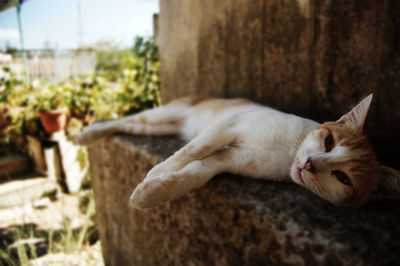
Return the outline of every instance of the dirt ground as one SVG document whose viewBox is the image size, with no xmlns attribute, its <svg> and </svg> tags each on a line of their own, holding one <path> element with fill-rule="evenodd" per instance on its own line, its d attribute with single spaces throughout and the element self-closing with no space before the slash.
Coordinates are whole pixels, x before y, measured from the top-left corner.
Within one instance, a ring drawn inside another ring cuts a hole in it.
<svg viewBox="0 0 400 266">
<path fill-rule="evenodd" d="M 90 191 L 83 191 L 73 195 L 69 194 L 65 194 L 58 191 L 55 195 L 44 197 L 19 205 L 0 209 L 0 265 L 16 264 L 43 265 L 104 265 L 98 233 L 94 221 L 94 213 L 89 214 L 88 207 L 90 200 Z M 21 255 L 21 246 L 25 247 L 22 251 L 26 253 Z M 27 260 L 22 260 L 25 255 Z"/>
</svg>

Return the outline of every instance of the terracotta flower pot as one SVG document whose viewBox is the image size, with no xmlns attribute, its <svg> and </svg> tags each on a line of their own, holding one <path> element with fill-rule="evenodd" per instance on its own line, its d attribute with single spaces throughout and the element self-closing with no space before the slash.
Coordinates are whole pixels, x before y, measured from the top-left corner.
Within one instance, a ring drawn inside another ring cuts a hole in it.
<svg viewBox="0 0 400 266">
<path fill-rule="evenodd" d="M 41 123 L 46 131 L 46 132 L 50 134 L 64 129 L 66 124 L 66 111 L 64 110 L 50 110 L 52 111 L 48 111 L 42 112 L 39 114 Z"/>
</svg>

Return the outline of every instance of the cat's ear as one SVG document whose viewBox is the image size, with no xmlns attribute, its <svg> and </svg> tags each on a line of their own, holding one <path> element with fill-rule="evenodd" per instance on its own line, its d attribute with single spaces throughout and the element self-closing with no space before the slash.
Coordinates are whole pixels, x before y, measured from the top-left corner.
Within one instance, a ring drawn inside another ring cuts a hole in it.
<svg viewBox="0 0 400 266">
<path fill-rule="evenodd" d="M 363 132 L 366 118 L 373 98 L 373 94 L 371 94 L 368 96 L 363 100 L 348 113 L 342 116 L 337 122 L 342 123 L 346 123 L 350 124 L 353 128 L 359 131 Z"/>
<path fill-rule="evenodd" d="M 400 198 L 400 172 L 392 168 L 384 166 L 380 166 L 382 167 L 382 173 L 377 185 L 376 191 L 372 192 L 371 199 L 397 198 Z"/>
</svg>

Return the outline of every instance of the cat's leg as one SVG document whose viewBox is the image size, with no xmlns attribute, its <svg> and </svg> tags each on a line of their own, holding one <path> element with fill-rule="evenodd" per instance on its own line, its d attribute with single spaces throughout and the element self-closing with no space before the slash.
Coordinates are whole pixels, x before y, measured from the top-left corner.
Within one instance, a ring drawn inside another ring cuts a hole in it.
<svg viewBox="0 0 400 266">
<path fill-rule="evenodd" d="M 265 179 L 269 176 L 267 171 L 263 168 L 264 159 L 260 159 L 259 156 L 255 155 L 253 150 L 245 145 L 234 143 L 203 158 L 191 161 L 177 171 L 165 172 L 158 176 L 147 177 L 136 187 L 131 196 L 130 203 L 134 208 L 143 209 L 154 207 L 169 200 L 175 199 L 205 184 L 216 175 L 222 173 L 231 173 Z"/>
<path fill-rule="evenodd" d="M 82 145 L 88 145 L 93 143 L 100 139 L 118 132 L 124 133 L 148 135 L 175 135 L 179 133 L 181 122 L 185 119 L 185 115 L 187 112 L 188 107 L 181 105 L 168 105 L 166 106 L 153 109 L 119 119 L 100 122 L 95 123 L 83 130 L 77 138 L 77 142 Z"/>
<path fill-rule="evenodd" d="M 226 151 L 220 151 L 202 159 L 192 161 L 181 169 L 177 171 L 165 173 L 160 176 L 146 179 L 136 187 L 131 196 L 130 203 L 134 208 L 143 209 L 154 207 L 165 202 L 179 197 L 194 189 L 201 187 L 216 175 L 224 171 L 225 167 L 223 158 L 225 155 Z"/>
<path fill-rule="evenodd" d="M 190 191 L 203 185 L 217 174 L 230 169 L 231 165 L 236 163 L 229 159 L 239 150 L 231 146 L 235 142 L 237 135 L 234 129 L 234 125 L 235 117 L 230 117 L 217 122 L 211 126 L 165 161 L 154 167 L 147 175 L 143 182 L 136 187 L 131 197 L 131 204 L 135 207 L 140 209 L 152 207 L 161 203 L 178 197 Z"/>
<path fill-rule="evenodd" d="M 196 160 L 200 160 L 221 149 L 225 146 L 231 145 L 236 139 L 237 135 L 234 129 L 235 121 L 235 117 L 231 116 L 216 122 L 204 131 L 166 160 L 152 168 L 147 175 L 146 178 L 158 177 L 164 173 L 171 172 L 179 170 L 192 161 Z"/>
</svg>

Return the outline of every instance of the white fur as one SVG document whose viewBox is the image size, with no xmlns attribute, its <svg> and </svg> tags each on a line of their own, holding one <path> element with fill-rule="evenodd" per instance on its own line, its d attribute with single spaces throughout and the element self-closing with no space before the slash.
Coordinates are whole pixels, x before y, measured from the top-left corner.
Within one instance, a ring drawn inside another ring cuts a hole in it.
<svg viewBox="0 0 400 266">
<path fill-rule="evenodd" d="M 144 112 L 140 114 L 114 121 L 94 125 L 86 129 L 78 138 L 81 143 L 89 144 L 101 137 L 117 131 L 126 133 L 155 135 L 170 134 L 172 131 L 163 131 L 173 123 L 176 133 L 191 141 L 171 157 L 152 169 L 144 180 L 134 191 L 131 198 L 131 203 L 138 208 L 145 208 L 154 206 L 163 202 L 180 196 L 189 191 L 202 185 L 218 173 L 229 172 L 256 178 L 280 180 L 290 180 L 290 169 L 298 148 L 307 134 L 318 126 L 316 122 L 252 103 L 244 103 L 217 110 L 201 109 L 181 104 L 174 104 Z M 141 123 L 144 117 L 146 124 Z"/>
<path fill-rule="evenodd" d="M 197 188 L 203 185 L 214 176 L 223 172 L 229 172 L 255 178 L 281 180 L 292 180 L 318 193 L 323 197 L 334 202 L 339 200 L 330 195 L 326 187 L 316 189 L 320 184 L 309 178 L 302 171 L 301 176 L 307 179 L 302 181 L 299 176 L 298 169 L 304 166 L 308 157 L 312 156 L 321 161 L 328 160 L 332 157 L 344 156 L 346 152 L 344 148 L 339 145 L 334 148 L 330 154 L 325 153 L 323 145 L 317 135 L 319 129 L 315 130 L 319 124 L 311 120 L 285 113 L 249 102 L 238 103 L 231 100 L 224 100 L 227 104 L 225 108 L 209 109 L 178 102 L 118 120 L 93 125 L 82 132 L 77 141 L 83 144 L 90 144 L 100 138 L 116 132 L 124 132 L 133 134 L 160 135 L 174 134 L 180 135 L 190 142 L 165 161 L 155 166 L 133 192 L 130 201 L 133 206 L 140 209 L 152 207 L 164 202 L 178 197 L 193 189 Z M 342 190 L 343 186 L 333 179 L 327 177 L 324 184 L 334 187 L 337 191 Z M 363 109 L 372 100 L 368 98 L 362 105 Z M 358 117 L 362 117 L 364 113 L 356 111 Z"/>
</svg>

